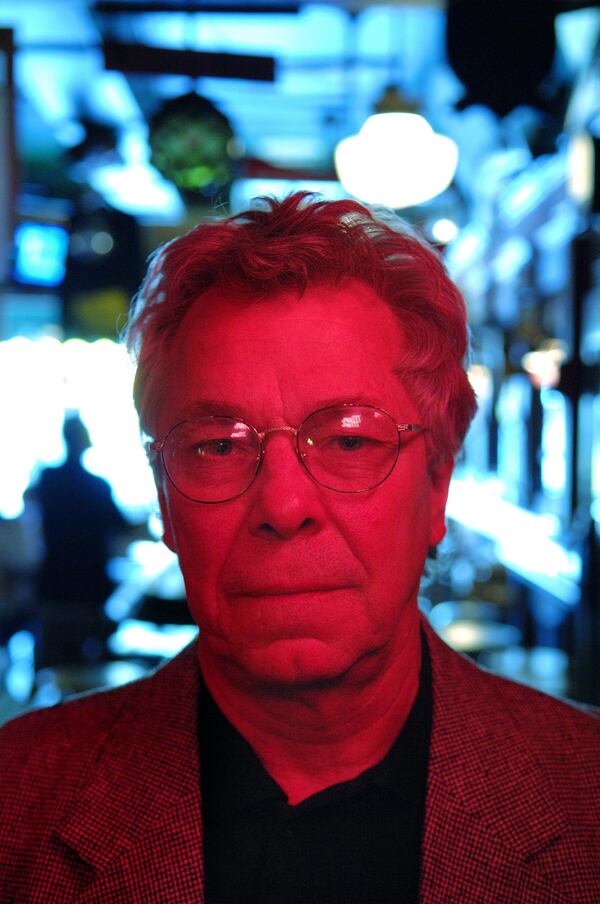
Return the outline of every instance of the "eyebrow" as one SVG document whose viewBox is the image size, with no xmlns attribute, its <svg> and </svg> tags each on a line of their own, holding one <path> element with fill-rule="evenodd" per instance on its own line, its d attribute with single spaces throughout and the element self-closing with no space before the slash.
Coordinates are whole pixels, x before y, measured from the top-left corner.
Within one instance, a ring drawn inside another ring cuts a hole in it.
<svg viewBox="0 0 600 904">
<path fill-rule="evenodd" d="M 184 418 L 189 418 L 204 414 L 217 415 L 238 416 L 242 415 L 241 406 L 236 406 L 223 400 L 203 398 L 197 399 L 185 406 L 183 412 Z"/>
<path fill-rule="evenodd" d="M 204 414 L 216 416 L 222 415 L 244 418 L 252 416 L 244 412 L 242 405 L 235 405 L 222 399 L 199 398 L 188 404 L 183 410 L 183 418 L 188 419 Z M 318 400 L 305 415 L 324 408 L 347 404 L 369 405 L 380 408 L 381 403 L 361 393 L 349 393 L 348 395 L 332 397 Z"/>
</svg>

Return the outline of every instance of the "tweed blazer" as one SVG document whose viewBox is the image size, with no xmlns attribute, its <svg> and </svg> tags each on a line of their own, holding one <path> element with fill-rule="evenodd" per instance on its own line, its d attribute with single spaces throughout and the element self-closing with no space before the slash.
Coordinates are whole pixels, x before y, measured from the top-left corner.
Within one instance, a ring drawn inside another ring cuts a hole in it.
<svg viewBox="0 0 600 904">
<path fill-rule="evenodd" d="M 0 902 L 19 904 L 195 904 L 203 901 L 203 837 L 196 727 L 198 670 L 194 644 L 152 675 L 118 689 L 83 696 L 49 709 L 32 712 L 11 722 L 0 731 Z M 450 649 L 424 624 L 431 656 L 434 706 L 421 869 L 421 900 L 427 904 L 598 904 L 600 900 L 600 722 L 598 716 L 490 674 Z"/>
</svg>

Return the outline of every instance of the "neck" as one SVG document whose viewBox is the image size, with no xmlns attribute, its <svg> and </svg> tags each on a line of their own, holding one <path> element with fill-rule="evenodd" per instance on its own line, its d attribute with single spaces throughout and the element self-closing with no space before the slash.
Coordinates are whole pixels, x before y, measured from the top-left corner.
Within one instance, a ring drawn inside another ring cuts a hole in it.
<svg viewBox="0 0 600 904">
<path fill-rule="evenodd" d="M 287 795 L 290 804 L 294 804 L 334 784 L 352 779 L 384 758 L 406 721 L 418 692 L 421 650 L 418 618 L 415 617 L 394 651 L 377 651 L 365 669 L 362 663 L 329 685 L 276 688 L 242 680 L 226 663 L 212 656 L 208 644 L 200 644 L 200 657 L 203 676 L 213 697 L 226 717 L 249 743 L 269 773 Z"/>
</svg>

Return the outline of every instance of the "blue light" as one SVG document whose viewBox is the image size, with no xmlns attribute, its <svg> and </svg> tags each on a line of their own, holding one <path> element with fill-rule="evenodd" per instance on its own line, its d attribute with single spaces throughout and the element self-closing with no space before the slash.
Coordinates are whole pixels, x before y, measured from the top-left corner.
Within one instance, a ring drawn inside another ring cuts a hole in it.
<svg viewBox="0 0 600 904">
<path fill-rule="evenodd" d="M 14 278 L 18 283 L 47 286 L 57 286 L 64 280 L 69 237 L 66 229 L 57 225 L 34 223 L 30 222 L 18 225 L 15 232 L 15 249 Z"/>
</svg>

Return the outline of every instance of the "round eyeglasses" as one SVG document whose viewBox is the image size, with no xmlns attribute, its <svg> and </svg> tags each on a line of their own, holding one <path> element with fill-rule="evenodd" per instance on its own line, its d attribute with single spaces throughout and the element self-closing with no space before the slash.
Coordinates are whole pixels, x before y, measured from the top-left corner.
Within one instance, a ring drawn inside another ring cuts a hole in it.
<svg viewBox="0 0 600 904">
<path fill-rule="evenodd" d="M 299 461 L 314 481 L 328 489 L 343 493 L 360 493 L 373 489 L 385 481 L 394 469 L 399 454 L 401 434 L 425 429 L 419 424 L 397 424 L 390 414 L 374 406 L 343 404 L 317 410 L 308 416 L 297 429 L 288 426 L 274 427 L 261 431 L 237 417 L 205 414 L 176 424 L 168 432 L 163 440 L 149 443 L 147 449 L 150 456 L 160 455 L 164 470 L 171 483 L 185 497 L 198 503 L 218 503 L 232 500 L 246 492 L 259 474 L 265 451 L 265 438 L 276 431 L 294 434 Z"/>
</svg>

